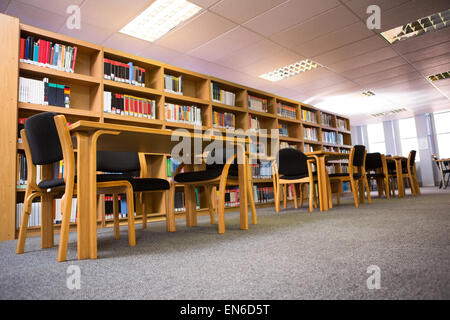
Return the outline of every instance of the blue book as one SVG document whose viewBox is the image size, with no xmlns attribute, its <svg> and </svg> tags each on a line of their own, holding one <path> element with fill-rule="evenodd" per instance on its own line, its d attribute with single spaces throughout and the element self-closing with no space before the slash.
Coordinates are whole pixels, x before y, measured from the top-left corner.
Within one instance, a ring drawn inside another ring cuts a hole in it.
<svg viewBox="0 0 450 320">
<path fill-rule="evenodd" d="M 131 61 L 129 64 L 128 62 L 129 68 L 129 83 L 132 84 L 133 84 L 134 76 L 134 69 L 133 64 Z"/>
<path fill-rule="evenodd" d="M 36 43 L 34 44 L 34 48 L 33 61 L 38 62 L 39 62 L 39 45 L 40 44 Z"/>
<path fill-rule="evenodd" d="M 120 206 L 120 211 L 122 215 L 122 217 L 126 217 L 127 215 L 127 202 L 126 197 L 125 195 L 121 195 Z"/>
</svg>

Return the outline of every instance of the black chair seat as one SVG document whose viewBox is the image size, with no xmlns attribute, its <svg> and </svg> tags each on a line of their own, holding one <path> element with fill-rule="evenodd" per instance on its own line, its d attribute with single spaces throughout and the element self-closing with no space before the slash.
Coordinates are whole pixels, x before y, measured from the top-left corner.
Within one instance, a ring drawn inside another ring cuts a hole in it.
<svg viewBox="0 0 450 320">
<path fill-rule="evenodd" d="M 155 191 L 168 190 L 170 189 L 170 185 L 168 181 L 163 179 L 153 178 L 133 178 L 129 180 L 135 192 Z"/>
<path fill-rule="evenodd" d="M 329 174 L 329 175 L 330 178 L 337 177 L 335 178 L 340 177 L 349 177 L 349 173 L 332 173 L 334 174 Z M 361 176 L 361 174 L 359 173 L 354 173 L 353 176 L 354 179 L 359 179 Z"/>
<path fill-rule="evenodd" d="M 367 178 L 370 179 L 383 178 L 386 176 L 382 173 L 369 173 L 368 175 L 367 173 Z"/>
<path fill-rule="evenodd" d="M 222 173 L 222 169 L 212 169 L 208 170 L 190 172 L 181 173 L 175 176 L 175 181 L 181 183 L 186 183 L 199 182 L 211 180 L 218 178 Z M 228 179 L 231 179 L 235 180 L 239 179 L 238 170 L 231 166 L 229 170 Z"/>
<path fill-rule="evenodd" d="M 295 175 L 286 175 L 280 176 L 280 179 L 285 180 L 295 180 L 305 178 L 309 176 L 308 172 L 303 174 Z M 317 172 L 313 172 L 313 176 L 317 176 Z"/>
<path fill-rule="evenodd" d="M 55 188 L 64 187 L 65 185 L 65 183 L 63 179 L 49 179 L 47 180 L 42 180 L 38 185 L 39 188 L 44 189 L 51 189 Z"/>
</svg>

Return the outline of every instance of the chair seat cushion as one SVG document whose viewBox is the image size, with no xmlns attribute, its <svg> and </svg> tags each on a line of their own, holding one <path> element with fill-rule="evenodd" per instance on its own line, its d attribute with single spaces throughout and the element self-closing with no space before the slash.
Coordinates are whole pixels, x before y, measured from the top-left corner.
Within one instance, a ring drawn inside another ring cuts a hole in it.
<svg viewBox="0 0 450 320">
<path fill-rule="evenodd" d="M 184 183 L 197 182 L 206 181 L 214 179 L 220 176 L 221 174 L 221 170 L 204 170 L 202 171 L 186 172 L 178 174 L 173 179 L 177 182 Z"/>
<path fill-rule="evenodd" d="M 284 175 L 280 176 L 280 179 L 283 180 L 295 180 L 305 178 L 306 178 L 310 175 L 307 173 L 303 173 L 305 174 L 293 175 Z M 315 176 L 318 174 L 314 173 L 312 174 Z"/>
<path fill-rule="evenodd" d="M 367 173 L 367 178 L 372 179 L 380 178 L 384 178 L 386 176 L 382 173 L 369 173 L 368 175 Z"/>
<path fill-rule="evenodd" d="M 108 182 L 121 181 L 125 180 L 128 181 L 132 179 L 132 177 L 128 175 L 120 174 L 98 174 L 97 177 L 97 182 Z"/>
<path fill-rule="evenodd" d="M 332 173 L 334 174 L 329 174 L 330 179 L 331 178 L 348 177 L 349 177 L 349 173 Z M 354 179 L 359 179 L 361 176 L 361 174 L 359 173 L 354 173 L 353 176 Z"/>
<path fill-rule="evenodd" d="M 51 179 L 47 180 L 42 180 L 38 185 L 39 188 L 44 189 L 49 189 L 61 187 L 65 186 L 65 183 L 63 179 Z"/>
<path fill-rule="evenodd" d="M 164 190 L 168 190 L 170 189 L 170 185 L 168 181 L 163 179 L 153 178 L 132 178 L 134 179 L 130 179 L 130 184 L 131 182 L 134 191 L 136 192 L 153 191 Z"/>
</svg>

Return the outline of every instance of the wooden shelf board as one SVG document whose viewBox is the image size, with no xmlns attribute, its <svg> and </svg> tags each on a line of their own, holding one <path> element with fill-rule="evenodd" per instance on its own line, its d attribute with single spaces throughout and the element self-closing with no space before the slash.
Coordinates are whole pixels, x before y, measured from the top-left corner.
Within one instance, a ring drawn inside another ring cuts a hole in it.
<svg viewBox="0 0 450 320">
<path fill-rule="evenodd" d="M 245 108 L 241 107 L 228 105 L 213 101 L 212 104 L 213 108 L 218 108 L 227 110 L 232 111 L 234 111 L 242 113 L 247 113 L 247 111 Z"/>
<path fill-rule="evenodd" d="M 106 119 L 110 119 L 113 120 L 130 122 L 141 123 L 159 125 L 163 126 L 162 125 L 165 123 L 161 120 L 155 119 L 142 118 L 131 116 L 121 115 L 109 113 L 103 113 L 103 117 Z"/>
<path fill-rule="evenodd" d="M 318 141 L 316 141 L 304 139 L 303 142 L 307 144 L 322 145 L 322 142 Z"/>
<path fill-rule="evenodd" d="M 61 79 L 66 81 L 70 83 L 83 85 L 88 86 L 100 85 L 100 80 L 92 76 L 84 75 L 75 73 L 71 73 L 38 66 L 26 63 L 21 62 L 19 65 L 19 70 L 25 73 L 30 73 L 36 75 L 49 77 L 57 79 Z"/>
<path fill-rule="evenodd" d="M 281 136 L 279 137 L 280 141 L 294 142 L 298 142 L 300 143 L 303 141 L 299 138 L 289 137 Z"/>
<path fill-rule="evenodd" d="M 192 103 L 196 104 L 209 105 L 210 103 L 209 101 L 193 97 L 183 95 L 179 95 L 172 93 L 168 92 L 164 92 L 164 96 L 166 97 L 166 103 L 168 98 L 169 99 L 181 101 L 185 103 Z"/>
<path fill-rule="evenodd" d="M 288 118 L 278 115 L 277 116 L 279 121 L 285 122 L 289 122 L 299 124 L 303 123 L 301 122 L 303 121 L 296 119 Z"/>
<path fill-rule="evenodd" d="M 337 131 L 337 128 L 329 127 L 330 126 L 321 125 L 321 128 L 328 131 Z"/>
<path fill-rule="evenodd" d="M 136 93 L 148 94 L 162 96 L 163 92 L 152 88 L 142 87 L 129 84 L 105 79 L 104 80 L 103 82 L 105 87 L 107 87 L 119 89 L 123 90 L 132 91 Z"/>
<path fill-rule="evenodd" d="M 302 124 L 305 126 L 310 126 L 318 128 L 322 127 L 318 124 L 316 123 L 309 122 L 302 120 Z"/>
<path fill-rule="evenodd" d="M 174 122 L 166 121 L 165 122 L 166 127 L 171 128 L 179 128 L 192 129 L 192 130 L 199 127 L 200 126 L 195 126 L 191 124 Z M 201 126 L 202 131 L 204 131 L 208 129 L 209 128 L 205 126 Z"/>
<path fill-rule="evenodd" d="M 72 115 L 86 117 L 96 118 L 100 118 L 100 113 L 87 110 L 71 108 L 66 108 L 54 106 L 50 106 L 33 104 L 20 102 L 19 101 L 18 106 L 19 110 L 24 110 L 42 112 L 54 112 L 59 114 L 68 115 Z"/>
<path fill-rule="evenodd" d="M 274 114 L 267 112 L 262 112 L 250 109 L 249 107 L 248 109 L 248 113 L 258 116 L 263 117 L 275 119 L 273 118 L 277 118 Z"/>
</svg>

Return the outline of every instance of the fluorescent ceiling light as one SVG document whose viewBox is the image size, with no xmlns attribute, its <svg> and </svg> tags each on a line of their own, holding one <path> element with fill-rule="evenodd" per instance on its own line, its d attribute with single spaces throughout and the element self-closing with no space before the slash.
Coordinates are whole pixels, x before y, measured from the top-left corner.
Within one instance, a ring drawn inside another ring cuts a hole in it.
<svg viewBox="0 0 450 320">
<path fill-rule="evenodd" d="M 421 35 L 427 32 L 435 31 L 449 26 L 450 22 L 450 9 L 425 17 L 409 23 L 405 25 L 397 27 L 387 31 L 380 33 L 388 42 L 392 44 L 398 41 L 404 40 Z"/>
<path fill-rule="evenodd" d="M 434 81 L 442 80 L 450 78 L 450 71 L 448 71 L 446 72 L 427 76 L 427 78 L 428 80 L 433 82 Z"/>
<path fill-rule="evenodd" d="M 364 91 L 366 92 L 362 92 L 362 95 L 369 97 L 374 96 L 376 96 L 374 95 L 376 94 L 371 91 Z"/>
<path fill-rule="evenodd" d="M 400 113 L 407 111 L 408 110 L 404 108 L 400 108 L 400 109 L 393 110 L 379 113 L 373 114 L 371 115 L 374 117 L 378 117 L 389 116 Z"/>
<path fill-rule="evenodd" d="M 266 74 L 260 75 L 260 78 L 274 82 L 282 80 L 299 74 L 314 69 L 321 67 L 321 65 L 311 60 L 307 59 L 275 70 Z"/>
<path fill-rule="evenodd" d="M 202 10 L 202 8 L 186 0 L 156 0 L 145 10 L 123 28 L 120 32 L 140 39 L 152 42 L 160 38 L 181 23 L 190 18 Z"/>
</svg>

